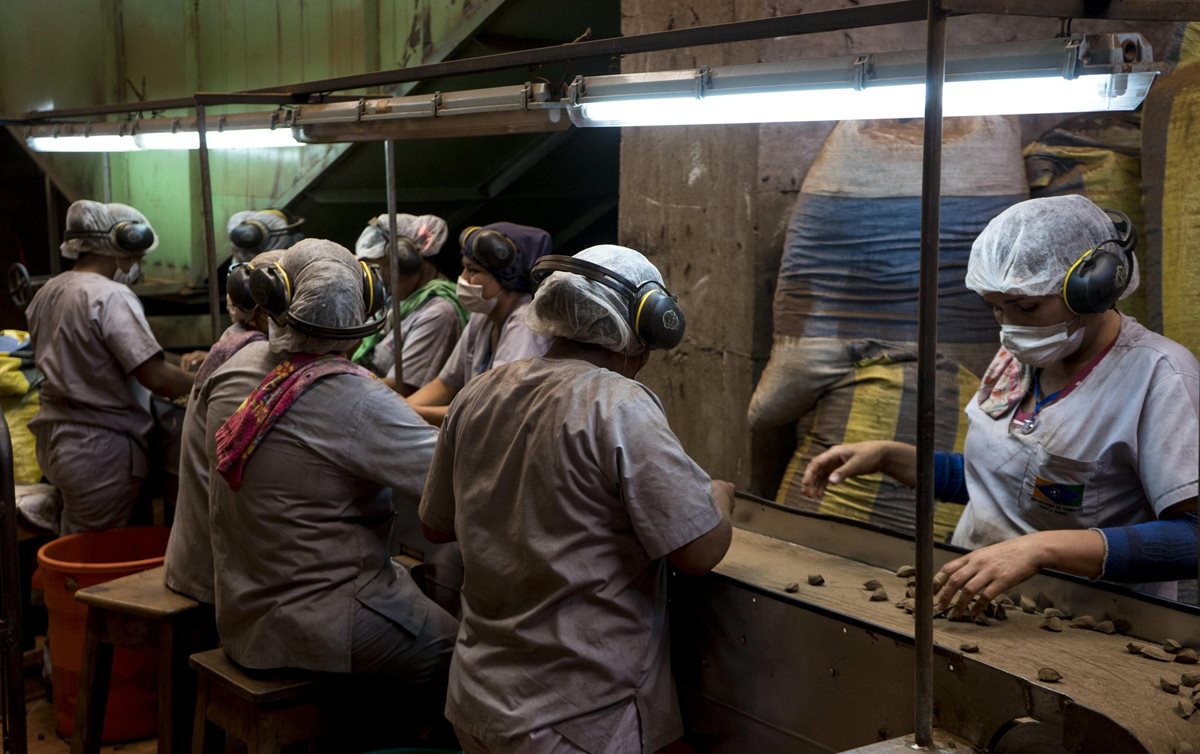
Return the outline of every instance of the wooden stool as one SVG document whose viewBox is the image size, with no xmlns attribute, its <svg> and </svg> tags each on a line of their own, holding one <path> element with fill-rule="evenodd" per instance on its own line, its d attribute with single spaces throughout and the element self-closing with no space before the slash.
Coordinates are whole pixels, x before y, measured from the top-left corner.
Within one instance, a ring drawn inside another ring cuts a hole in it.
<svg viewBox="0 0 1200 754">
<path fill-rule="evenodd" d="M 186 658 L 193 652 L 216 644 L 210 611 L 201 608 L 200 603 L 169 589 L 164 583 L 164 566 L 78 590 L 75 598 L 89 606 L 80 681 L 71 746 L 71 754 L 94 754 L 99 751 L 101 733 L 107 705 L 114 646 L 136 649 L 156 649 L 158 656 L 157 687 L 158 753 L 187 752 L 186 732 L 194 687 L 186 667 Z"/>
<path fill-rule="evenodd" d="M 273 754 L 292 744 L 309 741 L 311 751 L 313 741 L 330 728 L 318 697 L 318 682 L 308 679 L 283 677 L 273 672 L 267 677 L 252 676 L 232 661 L 221 648 L 192 655 L 188 662 L 198 675 L 197 693 L 191 752 L 195 754 L 204 754 L 209 722 L 246 744 L 248 754 Z"/>
</svg>

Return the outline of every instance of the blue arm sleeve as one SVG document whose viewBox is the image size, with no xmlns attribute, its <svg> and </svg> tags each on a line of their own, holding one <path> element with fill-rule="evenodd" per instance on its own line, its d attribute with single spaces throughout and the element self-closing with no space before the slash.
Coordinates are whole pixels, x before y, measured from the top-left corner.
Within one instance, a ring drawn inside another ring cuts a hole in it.
<svg viewBox="0 0 1200 754">
<path fill-rule="evenodd" d="M 934 498 L 940 501 L 965 504 L 970 500 L 965 478 L 963 454 L 940 451 L 934 451 Z"/>
<path fill-rule="evenodd" d="M 1097 529 L 1106 540 L 1107 548 L 1101 579 L 1120 582 L 1140 582 L 1165 581 L 1194 578 L 1197 573 L 1197 536 L 1198 526 L 1196 514 L 1187 514 L 1180 517 L 1151 521 L 1125 527 Z"/>
</svg>

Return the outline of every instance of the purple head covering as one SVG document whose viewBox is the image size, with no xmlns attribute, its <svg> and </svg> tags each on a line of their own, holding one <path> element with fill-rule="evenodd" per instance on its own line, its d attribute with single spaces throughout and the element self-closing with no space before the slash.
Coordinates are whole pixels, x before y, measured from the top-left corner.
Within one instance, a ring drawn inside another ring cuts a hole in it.
<svg viewBox="0 0 1200 754">
<path fill-rule="evenodd" d="M 534 263 L 541 257 L 553 253 L 551 235 L 543 229 L 506 222 L 498 222 L 483 226 L 483 230 L 494 230 L 504 235 L 512 241 L 518 251 L 506 266 L 498 268 L 476 254 L 476 242 L 478 234 L 471 235 L 462 249 L 462 255 L 490 272 L 505 289 L 525 293 L 532 293 L 532 285 L 529 273 Z"/>
</svg>

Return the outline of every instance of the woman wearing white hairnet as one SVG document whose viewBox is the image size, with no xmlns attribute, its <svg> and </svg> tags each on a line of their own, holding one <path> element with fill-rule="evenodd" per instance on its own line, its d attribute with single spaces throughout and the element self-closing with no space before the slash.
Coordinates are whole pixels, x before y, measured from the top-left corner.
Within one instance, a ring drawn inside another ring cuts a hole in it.
<svg viewBox="0 0 1200 754">
<path fill-rule="evenodd" d="M 1066 196 L 1023 201 L 996 217 L 974 242 L 965 283 L 987 301 L 1001 326 L 1001 348 L 987 372 L 977 398 L 966 407 L 969 428 L 963 455 L 938 454 L 935 496 L 968 503 L 951 543 L 976 550 L 947 564 L 938 576 L 938 606 L 965 605 L 978 594 L 976 608 L 1045 567 L 1093 578 L 1129 582 L 1165 582 L 1141 588 L 1174 598 L 1175 580 L 1195 576 L 1199 371 L 1196 358 L 1181 345 L 1150 331 L 1114 307 L 1139 282 L 1132 252 L 1136 237 L 1124 216 L 1111 217 L 1083 196 Z M 880 471 L 915 486 L 916 449 L 899 443 L 871 442 L 834 447 L 811 461 L 803 479 L 809 494 L 819 497 L 825 486 L 855 475 Z"/>
<path fill-rule="evenodd" d="M 60 490 L 63 499 L 62 534 L 105 529 L 127 525 L 148 468 L 146 439 L 153 426 L 147 391 L 172 399 L 188 394 L 194 376 L 167 362 L 147 323 L 141 303 L 127 284 L 137 279 L 140 259 L 158 245 L 154 232 L 143 214 L 128 205 L 81 200 L 70 205 L 61 253 L 76 262 L 73 269 L 56 276 L 37 292 L 27 310 L 37 366 L 44 375 L 40 410 L 29 426 L 36 436 L 38 460 L 48 480 Z"/>
<path fill-rule="evenodd" d="M 670 428 L 658 398 L 634 378 L 654 347 L 672 348 L 683 335 L 683 317 L 654 266 L 637 251 L 617 246 L 596 246 L 571 257 L 549 256 L 533 267 L 535 276 L 547 276 L 536 292 L 528 318 L 531 329 L 555 340 L 546 355 L 497 367 L 471 381 L 455 398 L 442 430 L 419 512 L 431 541 L 459 540 L 465 567 L 462 626 L 452 665 L 446 712 L 466 752 L 654 752 L 683 733 L 669 663 L 664 582 L 666 561 L 689 574 L 705 573 L 717 564 L 729 547 L 733 486 L 713 480 L 686 455 Z"/>
<path fill-rule="evenodd" d="M 204 406 L 209 465 L 218 472 L 209 479 L 210 527 L 217 626 L 225 651 L 242 666 L 258 669 L 283 668 L 387 677 L 389 685 L 419 690 L 413 697 L 434 703 L 440 697 L 457 626 L 455 620 L 422 595 L 405 570 L 391 563 L 387 546 L 393 494 L 398 504 L 417 505 L 437 433 L 375 376 L 349 361 L 346 354 L 372 327 L 364 289 L 378 293 L 365 268 L 348 250 L 328 240 L 305 239 L 286 251 L 276 264 L 253 270 L 249 284 L 255 298 L 271 316 L 269 342 L 252 343 L 239 351 L 202 386 L 198 401 Z"/>
<path fill-rule="evenodd" d="M 532 291 L 530 269 L 537 260 L 551 252 L 551 237 L 544 229 L 499 221 L 484 227 L 468 227 L 459 236 L 464 269 L 457 283 L 457 300 L 473 314 L 450 356 L 436 378 L 408 397 L 409 402 L 424 419 L 439 426 L 453 397 L 471 380 L 490 369 L 514 361 L 542 355 L 549 346 L 549 340 L 531 331 L 525 322 Z"/>
<path fill-rule="evenodd" d="M 179 467 L 179 487 L 165 561 L 165 582 L 171 588 L 208 605 L 213 603 L 213 565 L 209 523 L 209 468 L 206 445 L 207 429 L 207 401 L 206 382 L 237 352 L 253 343 L 267 341 L 270 317 L 252 298 L 248 283 L 247 267 L 240 267 L 230 276 L 225 306 L 233 322 L 206 356 L 198 369 L 183 421 Z M 277 262 L 283 254 L 284 250 L 272 250 L 257 255 L 249 262 L 249 267 L 265 267 Z"/>
<path fill-rule="evenodd" d="M 455 346 L 469 315 L 457 298 L 455 284 L 442 275 L 429 260 L 439 252 L 446 240 L 448 231 L 444 219 L 431 215 L 396 214 L 399 289 L 393 293 L 400 298 L 403 382 L 396 388 L 405 397 L 433 380 L 444 366 Z M 388 378 L 385 382 L 395 386 L 394 332 L 389 321 L 389 327 L 380 334 L 364 340 L 351 359 Z M 385 214 L 373 219 L 363 231 L 356 244 L 356 257 L 380 267 L 385 280 L 390 280 L 390 261 L 387 254 L 389 239 L 389 216 Z"/>
<path fill-rule="evenodd" d="M 231 216 L 227 224 L 227 230 L 232 246 L 232 259 L 234 263 L 244 263 L 250 261 L 255 255 L 270 251 L 287 249 L 306 237 L 299 229 L 304 223 L 304 218 L 296 217 L 283 209 L 242 210 Z"/>
</svg>

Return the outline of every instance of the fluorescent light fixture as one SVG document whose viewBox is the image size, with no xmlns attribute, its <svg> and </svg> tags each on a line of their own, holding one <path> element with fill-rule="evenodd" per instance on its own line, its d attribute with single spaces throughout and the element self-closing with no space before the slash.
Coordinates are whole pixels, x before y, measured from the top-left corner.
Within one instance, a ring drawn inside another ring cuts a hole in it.
<svg viewBox="0 0 1200 754">
<path fill-rule="evenodd" d="M 770 65 L 752 65 L 688 71 L 576 78 L 566 102 L 573 122 L 579 126 L 634 126 L 809 121 L 923 117 L 925 96 L 923 52 L 905 52 Z M 1082 112 L 1135 109 L 1144 99 L 1157 72 L 1143 62 L 1152 54 L 1144 39 L 1134 33 L 1066 37 L 1043 42 L 1015 43 L 948 50 L 943 102 L 945 116 Z"/>
<path fill-rule="evenodd" d="M 30 149 L 37 151 L 83 152 L 105 152 L 151 150 L 194 150 L 200 147 L 195 117 L 187 118 L 154 118 L 92 123 L 73 123 L 33 126 L 28 131 L 26 142 Z M 291 112 L 270 111 L 216 116 L 208 121 L 206 137 L 209 148 L 214 150 L 289 147 L 304 146 L 292 135 Z"/>
<path fill-rule="evenodd" d="M 471 90 L 369 99 L 351 102 L 297 106 L 293 122 L 298 138 L 308 143 L 446 137 L 547 132 L 567 129 L 571 125 L 563 113 L 563 105 L 551 96 L 550 87 L 544 83 L 529 83 Z"/>
<path fill-rule="evenodd" d="M 25 140 L 30 149 L 41 152 L 118 152 L 135 151 L 139 148 L 131 136 L 97 134 L 89 136 L 30 136 Z"/>
</svg>

